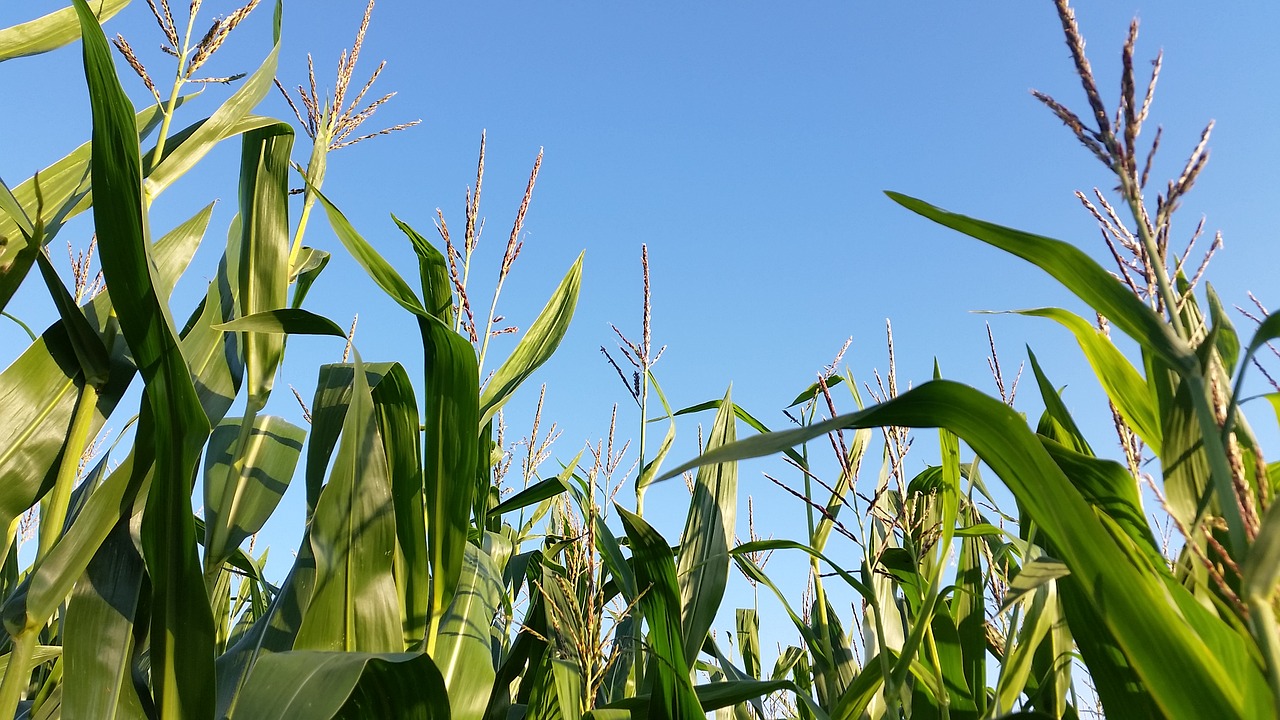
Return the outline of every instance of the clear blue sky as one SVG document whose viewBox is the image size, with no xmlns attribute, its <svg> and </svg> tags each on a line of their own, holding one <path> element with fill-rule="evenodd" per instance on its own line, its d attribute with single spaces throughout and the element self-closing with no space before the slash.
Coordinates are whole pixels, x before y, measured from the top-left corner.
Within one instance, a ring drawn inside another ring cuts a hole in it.
<svg viewBox="0 0 1280 720">
<path fill-rule="evenodd" d="M 973 315 L 971 310 L 1075 304 L 1031 267 L 909 214 L 881 194 L 892 188 L 971 215 L 1072 241 L 1104 259 L 1099 233 L 1071 192 L 1114 183 L 1028 90 L 1039 88 L 1078 110 L 1085 105 L 1050 0 L 985 2 L 428 3 L 380 0 L 355 79 L 361 82 L 383 57 L 389 63 L 373 92 L 398 91 L 368 128 L 421 118 L 422 126 L 333 155 L 325 191 L 386 256 L 412 277 L 412 253 L 387 216 L 391 211 L 426 233 L 438 206 L 458 228 L 482 128 L 489 139 L 477 292 L 484 298 L 537 149 L 547 152 L 528 217 L 526 243 L 499 310 L 524 329 L 580 249 L 587 253 L 577 319 L 559 352 L 511 408 L 512 435 L 522 434 L 539 382 L 548 383 L 547 414 L 565 430 L 554 456 L 567 462 L 586 440 L 601 438 L 617 401 L 624 435 L 634 435 L 637 412 L 598 348 L 615 345 L 609 323 L 639 335 L 639 246 L 647 242 L 652 269 L 654 343 L 670 346 L 655 372 L 677 408 L 720 397 L 732 381 L 737 401 L 775 427 L 785 423 L 779 412 L 852 335 L 846 363 L 861 381 L 885 366 L 883 325 L 893 319 L 902 382 L 927 380 L 936 356 L 945 374 L 991 391 L 984 323 L 990 320 L 1010 371 L 1031 343 L 1100 448 L 1113 447 L 1103 399 L 1067 334 L 1041 320 Z M 1131 16 L 1141 17 L 1140 67 L 1162 47 L 1167 55 L 1152 117 L 1166 129 L 1153 179 L 1175 175 L 1207 120 L 1216 119 L 1212 160 L 1181 214 L 1184 238 L 1203 212 L 1227 240 L 1209 274 L 1227 303 L 1246 304 L 1245 290 L 1278 307 L 1274 210 L 1280 183 L 1278 8 L 1271 4 L 1080 0 L 1076 5 L 1104 93 L 1111 103 L 1118 91 L 1119 50 Z M 10 110 L 0 115 L 0 175 L 14 185 L 87 138 L 88 116 L 77 47 L 4 66 L 0 86 Z M 307 242 L 335 251 L 335 260 L 311 295 L 310 307 L 345 325 L 359 311 L 357 343 L 366 360 L 402 359 L 416 377 L 420 354 L 409 317 L 378 294 L 316 216 Z M 234 206 L 238 145 L 232 142 L 162 198 L 152 216 L 161 232 L 214 198 L 222 198 L 208 239 L 176 297 L 179 319 L 212 274 Z M 364 4 L 355 0 L 287 2 L 280 78 L 289 87 L 304 81 L 306 52 L 315 54 L 320 82 L 330 87 L 338 53 L 350 44 Z M 293 343 L 270 411 L 298 418 L 287 383 L 309 397 L 319 363 L 335 361 L 342 349 L 333 343 Z M 265 4 L 208 67 L 213 75 L 253 70 L 269 48 L 269 5 Z M 800 537 L 801 507 L 759 477 L 776 464 L 744 467 L 741 488 L 769 508 L 763 533 Z M 159 34 L 141 0 L 110 22 L 160 75 Z M 302 488 L 294 488 L 265 539 L 283 556 L 298 538 Z M 651 500 L 659 527 L 674 541 L 683 522 L 683 489 L 674 483 Z M 42 288 L 30 281 L 8 310 L 41 328 L 54 316 Z M 62 4 L 43 0 L 0 9 L 5 26 Z M 9 322 L 0 323 L 1 364 L 14 357 L 24 336 Z M 697 425 L 689 421 L 670 460 L 688 459 Z M 273 93 L 258 111 L 292 120 L 288 107 Z M 1040 403 L 1028 381 L 1019 407 L 1035 417 Z M 924 467 L 934 440 L 923 435 L 912 469 Z M 228 91 L 214 85 L 194 108 L 207 110 Z M 233 9 L 223 0 L 206 0 L 205 17 Z M 148 94 L 131 76 L 125 84 L 140 105 Z M 82 244 L 90 231 L 83 224 L 63 234 Z M 495 345 L 496 358 L 511 348 L 510 336 Z"/>
</svg>

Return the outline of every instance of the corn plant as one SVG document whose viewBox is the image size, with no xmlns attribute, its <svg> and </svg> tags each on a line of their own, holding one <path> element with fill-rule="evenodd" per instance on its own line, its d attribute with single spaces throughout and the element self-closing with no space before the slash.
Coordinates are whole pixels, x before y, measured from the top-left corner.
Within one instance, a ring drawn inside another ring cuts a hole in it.
<svg viewBox="0 0 1280 720">
<path fill-rule="evenodd" d="M 307 126 L 318 147 L 305 171 L 304 218 L 290 223 L 288 180 L 295 132 L 287 123 L 251 114 L 273 83 L 280 38 L 280 6 L 276 4 L 275 48 L 212 115 L 174 131 L 183 84 L 258 4 L 256 0 L 214 23 L 202 39 L 191 34 L 201 3 L 192 3 L 185 36 L 164 1 L 150 6 L 179 60 L 172 96 L 136 116 L 115 71 L 100 22 L 124 4 L 104 4 L 101 19 L 84 3 L 0 35 L 5 60 L 32 54 L 81 38 L 93 120 L 93 140 L 3 196 L 5 302 L 35 265 L 62 318 L 0 375 L 5 405 L 6 566 L 3 614 L 8 637 L 0 716 L 79 717 L 342 717 L 415 713 L 429 717 L 480 717 L 495 673 L 487 628 L 499 605 L 504 555 L 485 539 L 500 525 L 490 490 L 490 420 L 524 380 L 555 351 L 576 306 L 581 258 L 482 391 L 477 349 L 455 330 L 449 260 L 410 227 L 399 223 L 419 257 L 421 297 L 364 241 L 320 190 L 325 159 L 370 111 L 306 106 L 323 125 Z M 416 318 L 423 340 L 426 376 L 417 390 L 399 363 L 365 363 L 338 325 L 300 308 L 330 256 L 301 244 L 310 203 L 321 202 L 342 242 L 379 285 Z M 239 136 L 242 144 L 239 207 L 217 275 L 181 330 L 173 319 L 168 295 L 210 224 L 211 206 L 152 243 L 148 209 L 164 189 L 222 140 Z M 346 340 L 353 361 L 322 366 L 306 429 L 264 413 L 289 333 L 333 335 Z M 307 525 L 293 568 L 279 587 L 265 580 L 250 538 L 264 525 L 299 466 L 307 489 Z M 91 208 L 107 290 L 82 307 L 62 283 L 43 249 L 69 219 Z M 132 447 L 115 467 L 104 456 L 81 477 L 81 460 L 137 373 L 145 381 Z M 40 503 L 39 545 L 33 565 L 19 569 L 13 532 L 36 503 Z M 116 47 L 159 101 L 155 83 L 126 41 Z M 193 514 L 193 481 L 203 472 L 203 518 Z M 355 51 L 343 61 L 338 82 L 350 80 Z M 226 417 L 243 388 L 242 417 Z M 140 143 L 158 128 L 156 144 L 148 150 Z M 512 237 L 518 241 L 527 195 Z"/>
<path fill-rule="evenodd" d="M 957 382 L 934 380 L 856 412 L 740 441 L 665 473 L 668 478 L 694 465 L 767 455 L 843 430 L 941 427 L 941 466 L 913 479 L 902 495 L 877 487 L 878 503 L 888 498 L 901 529 L 880 535 L 887 546 L 866 545 L 861 575 L 847 578 L 873 611 L 878 649 L 833 701 L 816 664 L 834 658 L 826 635 L 807 636 L 817 699 L 839 717 L 887 713 L 950 717 L 999 716 L 1023 707 L 1061 718 L 1081 712 L 1071 701 L 1070 656 L 1079 653 L 1104 712 L 1115 717 L 1264 717 L 1280 711 L 1275 615 L 1276 566 L 1272 470 L 1240 409 L 1246 372 L 1257 351 L 1277 336 L 1275 318 L 1264 319 L 1250 341 L 1243 345 L 1212 286 L 1199 286 L 1205 263 L 1196 269 L 1170 250 L 1172 215 L 1205 164 L 1208 127 L 1180 173 L 1149 205 L 1145 191 L 1157 137 L 1142 159 L 1138 142 L 1159 73 L 1159 59 L 1142 95 L 1134 75 L 1135 23 L 1124 46 L 1121 100 L 1114 113 L 1101 100 L 1073 12 L 1065 0 L 1055 2 L 1090 109 L 1082 117 L 1043 93 L 1037 95 L 1119 182 L 1114 207 L 1102 192 L 1081 199 L 1101 224 L 1118 266 L 1110 273 L 1073 245 L 949 212 L 896 192 L 890 198 L 925 217 L 1020 257 L 1047 273 L 1097 312 L 1097 324 L 1060 308 L 1043 308 L 1020 313 L 1054 320 L 1072 332 L 1109 399 L 1126 455 L 1124 464 L 1097 457 L 1033 355 L 1029 357 L 1046 409 L 1035 429 L 1005 404 Z M 1016 550 L 1001 605 L 1015 609 L 1008 635 L 981 631 L 981 573 L 1002 546 Z M 1018 534 L 1006 535 L 976 513 L 972 492 L 981 465 L 999 477 L 1018 500 Z M 1148 481 L 1184 541 L 1167 562 L 1143 512 L 1140 483 Z M 1141 362 L 1133 363 L 1110 340 L 1110 330 L 1122 331 L 1141 348 Z M 996 688 L 984 691 L 988 653 L 1001 661 Z M 960 545 L 954 582 L 938 571 Z M 1159 461 L 1159 481 L 1142 472 L 1147 453 Z M 975 461 L 961 463 L 957 438 L 969 446 Z M 805 552 L 822 549 L 812 536 Z M 829 559 L 825 568 L 846 575 Z"/>
</svg>

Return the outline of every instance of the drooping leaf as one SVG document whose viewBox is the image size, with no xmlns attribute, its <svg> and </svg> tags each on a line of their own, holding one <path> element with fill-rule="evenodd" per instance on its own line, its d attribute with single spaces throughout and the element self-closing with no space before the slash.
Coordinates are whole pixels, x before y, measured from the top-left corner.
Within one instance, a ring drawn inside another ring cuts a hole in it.
<svg viewBox="0 0 1280 720">
<path fill-rule="evenodd" d="M 1104 315 L 1118 328 L 1140 344 L 1163 358 L 1173 367 L 1186 369 L 1192 367 L 1195 361 L 1191 350 L 1155 312 L 1141 301 L 1126 287 L 1082 251 L 1070 244 L 946 211 L 919 200 L 894 192 L 886 192 L 890 198 L 901 205 L 937 223 L 968 235 L 1030 262 L 1043 270 L 1093 308 Z"/>
<path fill-rule="evenodd" d="M 80 38 L 81 28 L 75 8 L 68 7 L 27 22 L 0 30 L 0 62 L 7 60 L 41 54 L 72 43 Z M 130 0 L 100 0 L 92 6 L 99 22 L 104 22 L 118 13 L 129 4 Z"/>
<path fill-rule="evenodd" d="M 450 709 L 441 674 L 427 655 L 412 653 L 385 653 L 294 651 L 268 655 L 259 660 L 244 689 L 234 720 L 253 718 L 271 718 L 279 720 L 357 720 L 363 718 L 403 718 L 407 720 L 448 720 Z"/>
<path fill-rule="evenodd" d="M 741 440 L 668 472 L 669 476 L 696 465 L 762 456 L 795 445 L 839 428 L 893 425 L 909 427 L 944 426 L 959 435 L 1007 484 L 1035 522 L 1046 530 L 1086 595 L 1108 608 L 1102 619 L 1163 711 L 1174 717 L 1192 717 L 1204 711 L 1246 717 L 1269 708 L 1269 694 L 1259 671 L 1236 671 L 1243 660 L 1222 649 L 1212 653 L 1183 619 L 1184 608 L 1169 603 L 1169 587 L 1133 564 L 1014 410 L 965 386 L 947 381 L 932 381 L 880 405 L 804 428 Z"/>
<path fill-rule="evenodd" d="M 1155 453 L 1161 454 L 1163 436 L 1158 411 L 1143 377 L 1103 333 L 1075 314 L 1055 307 L 1016 311 L 1018 314 L 1052 319 L 1070 330 L 1084 353 L 1097 378 L 1125 421 Z"/>
<path fill-rule="evenodd" d="M 435 316 L 447 325 L 453 326 L 453 303 L 454 297 L 452 281 L 449 274 L 448 263 L 444 255 L 420 234 L 393 214 L 392 219 L 409 239 L 418 258 L 421 290 L 426 311 Z"/>
</svg>

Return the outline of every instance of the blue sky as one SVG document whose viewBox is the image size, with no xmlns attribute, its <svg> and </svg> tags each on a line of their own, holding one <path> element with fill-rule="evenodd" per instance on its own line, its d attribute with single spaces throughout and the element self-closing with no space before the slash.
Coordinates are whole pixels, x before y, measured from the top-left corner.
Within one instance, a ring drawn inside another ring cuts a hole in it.
<svg viewBox="0 0 1280 720">
<path fill-rule="evenodd" d="M 652 272 L 654 341 L 669 347 L 655 371 L 676 408 L 720 397 L 731 382 L 736 400 L 774 427 L 785 423 L 779 412 L 852 337 L 845 363 L 860 381 L 885 368 L 883 323 L 893 320 L 901 382 L 926 380 L 936 356 L 945 374 L 991 391 L 984 324 L 990 321 L 1009 371 L 1033 347 L 1100 449 L 1113 447 L 1104 399 L 1066 334 L 1040 320 L 971 314 L 971 310 L 1078 305 L 1028 265 L 909 214 L 881 194 L 891 188 L 960 212 L 1075 242 L 1105 260 L 1097 229 L 1071 192 L 1114 183 L 1028 90 L 1037 87 L 1076 109 L 1085 106 L 1051 2 L 779 3 L 426 3 L 380 0 L 355 79 L 389 61 L 373 92 L 397 91 L 368 129 L 421 118 L 422 126 L 332 155 L 325 191 L 380 250 L 411 277 L 412 253 L 387 216 L 391 211 L 426 234 L 437 206 L 457 228 L 482 128 L 489 134 L 482 213 L 489 220 L 478 258 L 479 295 L 485 298 L 534 157 L 544 147 L 545 158 L 526 224 L 525 246 L 499 310 L 524 329 L 575 257 L 586 249 L 585 273 L 576 321 L 559 352 L 510 408 L 511 435 L 521 435 L 540 382 L 548 383 L 546 414 L 565 430 L 554 457 L 565 461 L 606 432 L 613 402 L 620 407 L 620 436 L 634 435 L 638 413 L 598 348 L 615 346 L 609 323 L 639 335 L 641 244 L 647 242 Z M 1277 27 L 1280 9 L 1271 4 L 1080 0 L 1075 3 L 1104 94 L 1112 102 L 1118 91 L 1119 50 L 1131 16 L 1141 17 L 1140 68 L 1163 47 L 1166 59 L 1151 121 L 1166 128 L 1153 178 L 1174 176 L 1209 119 L 1217 120 L 1210 163 L 1180 215 L 1183 238 L 1203 213 L 1227 242 L 1208 274 L 1228 304 L 1246 304 L 1246 289 L 1280 307 L 1271 278 L 1280 256 L 1273 220 L 1280 170 Z M 77 47 L 5 66 L 0 85 L 11 109 L 0 116 L 4 144 L 0 174 L 13 185 L 87 138 L 88 116 Z M 410 319 L 364 278 L 317 215 L 307 241 L 337 256 L 311 295 L 311 307 L 345 325 L 360 312 L 357 342 L 365 359 L 421 363 Z M 235 203 L 238 145 L 232 142 L 164 196 L 152 214 L 161 232 L 215 198 L 222 198 L 209 237 L 178 292 L 175 315 L 183 318 L 211 274 Z M 289 87 L 304 81 L 306 52 L 314 53 L 321 82 L 330 87 L 339 52 L 350 45 L 363 2 L 287 2 L 280 79 Z M 270 412 L 299 417 L 286 383 L 309 397 L 318 365 L 341 355 L 334 343 L 292 343 Z M 210 74 L 252 71 L 269 49 L 269 8 L 264 6 L 210 63 Z M 742 490 L 770 508 L 762 533 L 798 537 L 801 507 L 759 477 L 776 464 L 744 466 Z M 158 76 L 165 63 L 145 2 L 135 2 L 107 26 L 126 35 Z M 282 557 L 297 541 L 302 499 L 298 487 L 273 520 L 267 540 Z M 683 489 L 675 482 L 650 500 L 660 529 L 674 540 L 683 522 Z M 8 310 L 42 328 L 54 315 L 41 287 L 29 282 Z M 0 9 L 4 25 L 56 8 L 60 3 L 45 1 Z M 9 322 L 0 323 L 1 364 L 15 356 L 23 335 Z M 685 422 L 672 462 L 690 457 L 697 426 Z M 192 106 L 191 121 L 228 93 L 215 85 Z M 258 111 L 291 120 L 289 108 L 273 93 Z M 910 469 L 923 469 L 934 441 L 924 433 Z M 1040 404 L 1029 381 L 1018 407 L 1035 417 Z M 140 82 L 125 79 L 136 103 L 148 99 Z M 81 245 L 90 231 L 83 224 L 63 233 Z M 230 12 L 230 3 L 208 0 L 204 14 Z M 512 345 L 507 335 L 492 350 L 502 358 Z"/>
</svg>

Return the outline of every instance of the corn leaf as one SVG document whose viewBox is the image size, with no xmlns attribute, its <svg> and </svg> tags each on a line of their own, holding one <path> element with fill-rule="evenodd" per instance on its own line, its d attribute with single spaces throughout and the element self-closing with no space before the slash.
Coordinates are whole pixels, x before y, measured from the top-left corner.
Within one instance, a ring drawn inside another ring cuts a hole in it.
<svg viewBox="0 0 1280 720">
<path fill-rule="evenodd" d="M 137 695 L 130 674 L 134 645 L 134 627 L 145 566 L 131 539 L 128 520 L 121 520 L 90 561 L 83 579 L 78 582 L 68 604 L 62 632 L 64 672 L 62 708 L 67 717 L 88 717 L 113 720 L 125 694 Z"/>
<path fill-rule="evenodd" d="M 1160 356 L 1173 367 L 1185 370 L 1195 367 L 1195 358 L 1190 349 L 1157 314 L 1108 272 L 1076 247 L 1063 242 L 949 212 L 919 200 L 894 192 L 886 192 L 889 197 L 913 212 L 1035 264 L 1141 345 Z"/>
<path fill-rule="evenodd" d="M 288 173 L 294 134 L 290 125 L 281 123 L 250 131 L 243 135 L 239 195 L 241 236 L 237 296 L 240 313 L 246 315 L 284 308 L 288 302 L 289 266 Z M 249 408 L 256 413 L 264 407 L 272 389 L 276 372 L 284 353 L 284 338 L 279 335 L 245 332 L 241 339 L 246 369 Z"/>
<path fill-rule="evenodd" d="M 434 650 L 433 637 L 457 587 L 462 571 L 477 480 L 479 409 L 478 370 L 475 352 L 471 345 L 441 321 L 429 315 L 418 318 L 425 358 L 424 472 L 428 535 L 427 546 L 432 581 L 428 615 L 428 651 Z"/>
<path fill-rule="evenodd" d="M 1016 311 L 1016 314 L 1052 319 L 1071 331 L 1102 386 L 1126 422 L 1155 453 L 1160 454 L 1162 449 L 1162 430 L 1157 407 L 1142 376 L 1106 336 L 1079 316 L 1058 308 L 1039 308 Z"/>
<path fill-rule="evenodd" d="M 240 472 L 232 472 L 235 448 L 242 420 L 223 421 L 212 433 L 204 459 L 205 527 L 207 566 L 218 567 L 246 539 L 260 530 L 277 506 L 289 484 L 301 454 L 306 431 L 279 417 L 263 415 L 253 419 L 253 427 L 242 453 L 244 459 Z"/>
<path fill-rule="evenodd" d="M 485 425 L 525 380 L 553 354 L 566 333 L 576 307 L 581 281 L 582 265 L 584 254 L 580 254 L 533 323 L 522 337 L 511 354 L 495 372 L 486 385 L 480 399 L 480 426 Z"/>
<path fill-rule="evenodd" d="M 222 140 L 267 124 L 276 124 L 278 120 L 250 116 L 251 112 L 265 96 L 272 86 L 276 74 L 280 44 L 278 36 L 273 48 L 256 71 L 210 116 L 169 139 L 161 162 L 148 173 L 145 188 L 146 197 L 155 199 L 175 181 L 191 169 Z"/>
<path fill-rule="evenodd" d="M 453 304 L 454 298 L 452 281 L 449 274 L 448 264 L 444 255 L 419 233 L 393 214 L 392 219 L 400 229 L 409 239 L 418 258 L 421 290 L 426 310 L 449 326 L 453 326 Z"/>
<path fill-rule="evenodd" d="M 0 30 L 0 62 L 7 60 L 41 54 L 75 42 L 81 37 L 80 22 L 74 7 L 67 7 L 33 20 Z M 99 22 L 104 22 L 118 13 L 129 4 L 130 0 L 97 0 L 92 6 Z"/>
<path fill-rule="evenodd" d="M 502 576 L 490 557 L 476 546 L 469 544 L 465 547 L 463 571 L 449 610 L 444 615 L 433 659 L 444 678 L 454 719 L 459 720 L 478 720 L 483 717 L 489 700 L 488 689 L 492 687 L 496 676 L 491 648 L 490 628 L 503 595 Z"/>
<path fill-rule="evenodd" d="M 435 317 L 427 311 L 402 276 L 358 233 L 345 216 L 322 192 L 313 188 L 315 195 L 324 208 L 335 234 L 355 260 L 359 263 L 373 281 L 393 300 L 403 308 L 411 313 L 424 318 Z"/>
<path fill-rule="evenodd" d="M 737 489 L 738 480 L 736 462 L 699 467 L 677 559 L 677 576 L 680 593 L 684 656 L 689 659 L 696 658 L 721 604 L 728 581 L 730 565 L 729 545 L 736 531 Z M 707 450 L 735 441 L 737 436 L 730 395 L 727 391 L 707 439 Z"/>
<path fill-rule="evenodd" d="M 157 705 L 163 715 L 211 718 L 214 699 L 213 674 L 213 624 L 203 587 L 190 508 L 190 496 L 200 452 L 210 430 L 177 339 L 173 323 L 156 290 L 142 191 L 142 173 L 132 108 L 117 79 L 106 39 L 84 0 L 75 0 L 82 27 L 85 70 L 93 119 L 91 174 L 97 197 L 92 210 L 100 245 L 103 274 L 112 289 L 122 330 L 145 381 L 147 403 L 138 427 L 140 437 L 153 432 L 157 482 L 152 486 L 143 520 L 142 542 L 153 589 L 151 667 Z"/>
<path fill-rule="evenodd" d="M 76 388 L 80 364 L 63 323 L 59 322 L 52 326 L 0 375 L 0 412 L 7 420 L 0 428 L 0 475 L 8 479 L 0 488 L 0 524 L 10 522 L 34 503 L 51 485 L 78 396 Z M 153 256 L 164 282 L 171 285 L 189 262 L 198 245 L 209 217 L 211 205 L 160 239 L 153 248 Z M 90 433 L 98 433 L 128 386 L 135 370 L 125 339 L 113 330 L 115 336 L 111 351 L 111 371 L 107 382 L 100 390 Z M 86 308 L 90 323 L 100 337 L 116 325 L 109 293 L 103 293 L 92 300 Z"/>
<path fill-rule="evenodd" d="M 660 534 L 639 516 L 631 513 L 619 506 L 618 511 L 632 546 L 637 582 L 644 591 L 639 600 L 649 627 L 648 641 L 652 651 L 645 678 L 653 685 L 649 716 L 655 720 L 677 720 L 702 716 L 701 707 L 690 680 L 690 665 L 685 655 L 681 633 L 679 592 L 674 561 L 670 547 Z"/>
<path fill-rule="evenodd" d="M 1194 717 L 1208 712 L 1235 717 L 1251 717 L 1269 707 L 1269 693 L 1257 668 L 1241 671 L 1248 661 L 1222 649 L 1216 655 L 1186 623 L 1183 608 L 1170 603 L 1164 583 L 1135 566 L 1016 412 L 964 385 L 933 380 L 884 404 L 798 429 L 749 438 L 716 450 L 669 472 L 668 477 L 697 465 L 767 455 L 841 428 L 884 426 L 926 427 L 940 425 L 961 436 L 1006 483 L 1032 519 L 1048 532 L 1084 594 L 1108 609 L 1101 618 L 1162 710 L 1171 717 Z"/>
<path fill-rule="evenodd" d="M 405 647 L 417 647 L 425 636 L 430 583 L 427 553 L 424 497 L 418 405 L 411 382 L 403 366 L 398 363 L 378 363 L 365 365 L 370 381 L 374 410 L 388 463 L 395 516 L 396 538 L 395 575 L 397 580 Z"/>
<path fill-rule="evenodd" d="M 449 720 L 450 710 L 441 675 L 427 655 L 408 653 L 386 653 L 295 651 L 268 655 L 260 660 L 244 688 L 239 709 L 232 718 L 272 718 L 276 720 L 316 720 L 374 718 L 403 718 L 407 720 Z"/>
<path fill-rule="evenodd" d="M 44 203 L 38 201 L 34 176 L 13 189 L 13 197 L 32 221 L 52 222 L 74 197 L 83 195 L 89 188 L 91 142 L 86 142 L 69 154 L 38 173 L 40 194 Z M 0 243 L 0 308 L 4 308 L 25 277 L 35 260 L 37 248 L 24 243 Z M 136 114 L 133 124 L 140 140 L 161 122 L 160 106 L 152 106 Z M 11 213 L 0 213 L 0 237 L 12 238 L 21 235 L 20 226 Z M 65 215 L 64 220 L 88 207 L 87 194 Z M 43 208 L 39 218 L 34 217 L 38 208 Z"/>
<path fill-rule="evenodd" d="M 341 423 L 341 436 L 327 484 L 319 496 L 310 525 L 310 545 L 316 561 L 315 589 L 302 620 L 294 648 L 352 652 L 399 652 L 404 650 L 398 595 L 394 579 L 395 523 L 388 464 L 364 367 L 357 354 L 351 370 L 351 393 Z M 313 413 L 313 428 L 319 416 Z"/>
</svg>

